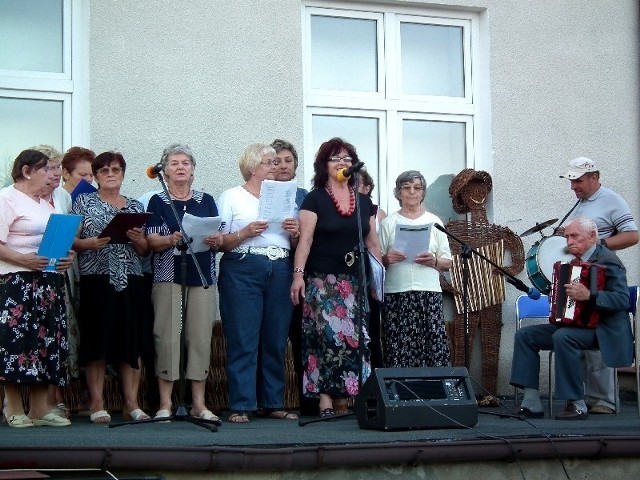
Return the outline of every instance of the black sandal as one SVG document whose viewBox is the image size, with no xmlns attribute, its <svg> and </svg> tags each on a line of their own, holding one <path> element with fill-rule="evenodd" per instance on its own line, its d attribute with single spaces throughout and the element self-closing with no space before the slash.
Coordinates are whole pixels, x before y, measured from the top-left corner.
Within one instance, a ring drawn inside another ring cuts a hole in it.
<svg viewBox="0 0 640 480">
<path fill-rule="evenodd" d="M 319 413 L 320 418 L 328 418 L 336 416 L 336 414 L 333 408 L 329 407 L 330 408 L 326 408 L 320 411 L 320 415 Z"/>
</svg>

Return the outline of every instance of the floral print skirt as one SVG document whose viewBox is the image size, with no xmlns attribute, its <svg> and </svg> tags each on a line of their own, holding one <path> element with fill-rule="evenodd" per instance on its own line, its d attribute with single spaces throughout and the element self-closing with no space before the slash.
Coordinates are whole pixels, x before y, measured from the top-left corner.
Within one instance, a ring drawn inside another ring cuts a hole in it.
<svg viewBox="0 0 640 480">
<path fill-rule="evenodd" d="M 448 340 L 444 324 L 443 305 L 443 297 L 441 292 L 421 291 L 410 291 L 397 293 L 385 294 L 382 315 L 382 329 L 384 360 L 384 365 L 388 368 L 443 367 L 451 365 L 451 357 Z"/>
<path fill-rule="evenodd" d="M 364 344 L 362 362 L 358 362 L 359 337 L 354 319 L 357 313 L 356 296 L 356 276 L 345 274 L 333 274 L 311 273 L 306 280 L 306 296 L 303 308 L 302 333 L 303 392 L 306 396 L 317 397 L 320 393 L 329 394 L 333 398 L 345 398 L 358 395 L 358 379 L 361 368 L 363 374 L 362 383 L 366 380 L 371 371 L 368 347 L 369 338 L 366 330 L 363 326 Z"/>
<path fill-rule="evenodd" d="M 56 273 L 34 272 L 27 271 L 0 275 L 0 362 L 0 381 L 21 384 L 43 383 L 64 387 L 67 381 L 67 367 L 68 355 L 64 276 Z"/>
</svg>

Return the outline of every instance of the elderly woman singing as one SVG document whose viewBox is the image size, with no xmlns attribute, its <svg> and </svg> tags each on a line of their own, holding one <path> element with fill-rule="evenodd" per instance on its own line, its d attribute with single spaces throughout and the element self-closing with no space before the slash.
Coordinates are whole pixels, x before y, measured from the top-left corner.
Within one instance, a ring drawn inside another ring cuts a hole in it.
<svg viewBox="0 0 640 480">
<path fill-rule="evenodd" d="M 155 195 L 150 199 L 147 210 L 154 214 L 147 224 L 148 243 L 153 252 L 153 273 L 152 300 L 155 314 L 154 329 L 154 341 L 156 353 L 156 369 L 160 399 L 160 406 L 155 418 L 170 418 L 172 410 L 172 394 L 174 383 L 183 372 L 179 372 L 181 317 L 182 313 L 181 284 L 185 281 L 187 307 L 184 322 L 187 358 L 186 377 L 191 382 L 192 404 L 190 414 L 195 417 L 212 421 L 219 420 L 205 405 L 205 386 L 210 367 L 211 345 L 215 308 L 215 291 L 204 288 L 192 258 L 188 255 L 186 259 L 186 276 L 182 278 L 181 257 L 174 254 L 174 249 L 183 236 L 171 207 L 171 199 L 181 221 L 186 213 L 203 218 L 218 216 L 218 208 L 212 195 L 191 189 L 196 162 L 193 154 L 188 145 L 174 144 L 167 147 L 162 154 L 161 161 L 169 195 L 163 192 Z M 195 253 L 195 257 L 208 285 L 216 283 L 215 264 L 216 251 L 221 245 L 223 235 L 219 232 L 212 232 L 205 240 L 208 250 Z"/>
<path fill-rule="evenodd" d="M 50 187 L 57 172 L 47 166 L 49 158 L 43 153 L 33 150 L 25 150 L 18 155 L 11 170 L 14 184 L 0 191 L 0 358 L 0 380 L 5 386 L 4 418 L 11 427 L 20 428 L 36 426 L 70 426 L 68 419 L 50 410 L 47 400 L 48 385 L 64 387 L 67 381 L 67 330 L 63 272 L 72 264 L 72 255 L 59 261 L 56 272 L 44 272 L 50 259 L 36 255 L 48 221 L 54 209 L 43 197 Z M 30 385 L 30 409 L 28 417 L 24 411 L 21 394 L 21 385 Z"/>
<path fill-rule="evenodd" d="M 261 185 L 264 179 L 275 179 L 275 150 L 269 145 L 255 144 L 247 147 L 240 160 L 240 169 L 245 181 L 243 185 L 226 190 L 220 197 L 221 217 L 225 223 L 224 252 L 220 264 L 220 309 L 226 340 L 228 391 L 231 411 L 229 422 L 244 423 L 249 421 L 248 413 L 259 408 L 258 415 L 280 419 L 298 419 L 296 415 L 284 410 L 285 367 L 284 362 L 292 305 L 288 297 L 288 289 L 292 276 L 290 249 L 299 236 L 298 220 L 288 218 L 280 225 L 269 224 L 258 218 Z"/>
<path fill-rule="evenodd" d="M 79 361 L 84 366 L 90 397 L 91 421 L 95 423 L 109 423 L 112 417 L 104 408 L 103 390 L 107 364 L 117 365 L 121 376 L 124 399 L 123 409 L 125 418 L 141 420 L 150 418 L 140 408 L 138 402 L 138 390 L 141 376 L 140 355 L 147 347 L 145 333 L 146 304 L 142 299 L 144 295 L 144 283 L 139 255 L 146 255 L 148 251 L 146 238 L 141 228 L 134 228 L 127 231 L 128 243 L 110 243 L 110 237 L 99 238 L 100 234 L 118 212 L 139 213 L 144 211 L 141 203 L 120 193 L 125 174 L 126 164 L 124 157 L 118 152 L 103 152 L 92 161 L 92 170 L 99 187 L 97 192 L 79 195 L 73 205 L 72 213 L 81 214 L 84 218 L 80 234 L 74 243 L 74 248 L 79 252 L 80 292 L 79 326 L 81 339 Z"/>
<path fill-rule="evenodd" d="M 358 394 L 360 375 L 365 381 L 370 371 L 370 355 L 366 348 L 360 356 L 358 346 L 369 341 L 366 329 L 358 330 L 358 294 L 360 287 L 358 279 L 358 264 L 354 256 L 354 248 L 359 243 L 358 224 L 361 225 L 365 244 L 371 254 L 380 260 L 380 252 L 376 230 L 375 210 L 369 197 L 356 191 L 353 177 L 346 181 L 341 181 L 340 171 L 359 161 L 354 146 L 339 138 L 334 138 L 320 145 L 314 164 L 313 189 L 305 198 L 300 211 L 300 227 L 301 235 L 294 262 L 294 277 L 290 288 L 291 300 L 297 305 L 303 298 L 303 336 L 302 343 L 304 374 L 304 395 L 319 398 L 320 417 L 330 417 L 346 411 L 348 398 Z M 355 202 L 357 194 L 360 201 L 360 216 L 356 215 Z"/>
</svg>

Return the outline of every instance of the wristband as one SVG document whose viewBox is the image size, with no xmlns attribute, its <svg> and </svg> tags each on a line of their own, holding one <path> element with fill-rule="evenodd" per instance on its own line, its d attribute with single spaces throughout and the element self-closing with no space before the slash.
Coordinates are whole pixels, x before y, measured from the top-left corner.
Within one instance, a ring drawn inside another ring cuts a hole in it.
<svg viewBox="0 0 640 480">
<path fill-rule="evenodd" d="M 293 269 L 293 273 L 299 273 L 304 274 L 304 269 L 299 267 L 294 267 Z"/>
</svg>

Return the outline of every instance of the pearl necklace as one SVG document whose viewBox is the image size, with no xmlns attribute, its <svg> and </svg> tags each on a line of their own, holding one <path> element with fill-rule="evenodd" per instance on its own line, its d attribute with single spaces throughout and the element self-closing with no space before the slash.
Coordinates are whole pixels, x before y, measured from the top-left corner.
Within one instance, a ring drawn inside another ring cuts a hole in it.
<svg viewBox="0 0 640 480">
<path fill-rule="evenodd" d="M 355 194 L 353 188 L 348 188 L 349 192 L 349 206 L 346 210 L 342 208 L 339 202 L 333 194 L 331 186 L 327 185 L 326 189 L 330 197 L 334 203 L 338 212 L 341 216 L 348 217 L 352 215 L 355 209 Z"/>
</svg>

